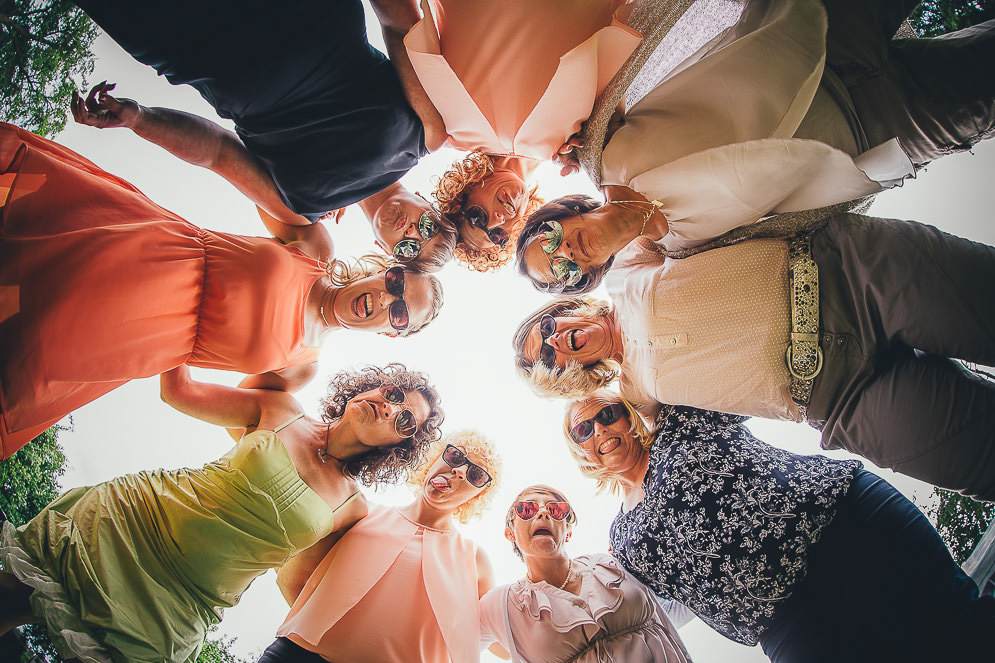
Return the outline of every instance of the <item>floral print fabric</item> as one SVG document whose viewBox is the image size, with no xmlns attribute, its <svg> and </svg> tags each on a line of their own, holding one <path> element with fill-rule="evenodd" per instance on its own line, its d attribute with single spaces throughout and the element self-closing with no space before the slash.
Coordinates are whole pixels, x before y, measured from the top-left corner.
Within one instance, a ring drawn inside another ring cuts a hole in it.
<svg viewBox="0 0 995 663">
<path fill-rule="evenodd" d="M 645 499 L 628 512 L 618 514 L 611 526 L 610 539 L 614 555 L 632 574 L 662 596 L 682 602 L 710 626 L 732 640 L 754 646 L 761 632 L 770 624 L 778 607 L 805 573 L 807 551 L 834 517 L 837 500 L 848 490 L 855 472 L 862 466 L 856 461 L 837 461 L 819 455 L 803 456 L 777 449 L 755 438 L 744 425 L 745 417 L 673 405 L 661 411 L 644 483 Z"/>
</svg>

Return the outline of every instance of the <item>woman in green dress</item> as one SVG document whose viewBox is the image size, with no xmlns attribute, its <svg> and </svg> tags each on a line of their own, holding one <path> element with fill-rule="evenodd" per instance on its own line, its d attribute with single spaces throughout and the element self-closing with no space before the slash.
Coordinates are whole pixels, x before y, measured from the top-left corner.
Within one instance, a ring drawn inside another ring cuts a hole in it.
<svg viewBox="0 0 995 663">
<path fill-rule="evenodd" d="M 419 461 L 427 445 L 437 438 L 442 416 L 437 394 L 424 375 L 394 364 L 337 373 L 322 401 L 322 420 L 308 418 L 294 398 L 282 391 L 234 388 L 192 381 L 185 365 L 162 375 L 162 398 L 179 410 L 224 427 L 246 428 L 236 446 L 219 460 L 196 469 L 146 471 L 64 493 L 21 529 L 4 522 L 0 553 L 0 634 L 23 623 L 44 621 L 60 656 L 87 662 L 194 662 L 209 626 L 220 621 L 223 608 L 235 605 L 254 578 L 329 535 L 343 532 L 367 512 L 357 485 L 397 482 Z"/>
</svg>

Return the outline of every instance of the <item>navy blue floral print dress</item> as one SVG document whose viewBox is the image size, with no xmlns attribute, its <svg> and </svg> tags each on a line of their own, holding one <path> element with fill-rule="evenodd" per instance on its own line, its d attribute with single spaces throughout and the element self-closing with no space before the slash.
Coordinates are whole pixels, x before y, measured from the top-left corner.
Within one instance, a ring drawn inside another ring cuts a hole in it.
<svg viewBox="0 0 995 663">
<path fill-rule="evenodd" d="M 806 554 L 835 515 L 837 500 L 846 493 L 861 463 L 854 461 L 839 461 L 817 455 L 805 456 L 785 452 L 755 438 L 743 424 L 747 417 L 669 405 L 660 414 L 644 483 L 645 497 L 636 507 L 615 517 L 609 533 L 613 553 L 626 569 L 662 597 L 677 599 L 718 632 L 741 644 L 754 645 L 776 611 L 806 573 Z"/>
</svg>

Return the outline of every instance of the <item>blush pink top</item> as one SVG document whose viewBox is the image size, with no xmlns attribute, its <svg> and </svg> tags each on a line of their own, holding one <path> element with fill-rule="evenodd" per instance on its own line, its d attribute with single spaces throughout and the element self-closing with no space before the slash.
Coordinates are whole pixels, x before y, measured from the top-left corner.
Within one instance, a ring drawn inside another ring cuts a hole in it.
<svg viewBox="0 0 995 663">
<path fill-rule="evenodd" d="M 430 663 L 462 663 L 479 661 L 478 644 L 476 545 L 453 531 L 438 530 L 415 524 L 394 508 L 373 505 L 368 515 L 351 528 L 316 567 L 277 634 L 333 662 L 369 660 L 369 652 L 375 651 L 381 663 L 419 661 Z"/>
<path fill-rule="evenodd" d="M 638 45 L 642 35 L 622 24 L 629 11 L 622 0 L 422 0 L 423 19 L 410 30 L 404 41 L 411 63 L 422 85 L 445 122 L 451 147 L 497 154 L 511 154 L 545 160 L 590 116 L 595 98 Z"/>
</svg>

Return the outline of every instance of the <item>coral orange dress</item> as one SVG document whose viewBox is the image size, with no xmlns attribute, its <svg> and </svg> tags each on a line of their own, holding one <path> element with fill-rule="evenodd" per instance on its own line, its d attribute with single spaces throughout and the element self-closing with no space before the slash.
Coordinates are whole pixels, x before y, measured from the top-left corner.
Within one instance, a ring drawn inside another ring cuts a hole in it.
<svg viewBox="0 0 995 663">
<path fill-rule="evenodd" d="M 217 233 L 201 229 L 153 203 L 129 183 L 106 172 L 65 147 L 0 122 L 0 458 L 6 458 L 33 437 L 75 409 L 131 379 L 155 375 L 182 364 L 253 374 L 316 361 L 318 349 L 304 344 L 304 306 L 310 289 L 325 273 L 322 263 L 273 239 Z"/>
</svg>

